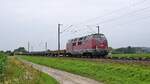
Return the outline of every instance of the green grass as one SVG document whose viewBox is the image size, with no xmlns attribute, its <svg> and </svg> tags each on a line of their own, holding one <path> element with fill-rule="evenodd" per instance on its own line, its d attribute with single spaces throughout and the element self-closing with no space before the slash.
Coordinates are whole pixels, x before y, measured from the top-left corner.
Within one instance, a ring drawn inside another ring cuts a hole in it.
<svg viewBox="0 0 150 84">
<path fill-rule="evenodd" d="M 6 69 L 4 84 L 58 84 L 58 82 L 53 78 L 46 74 L 32 68 L 32 67 L 25 64 L 20 61 L 15 57 L 9 57 L 8 61 L 7 70 Z"/>
<path fill-rule="evenodd" d="M 4 81 L 4 77 L 6 68 L 6 64 L 7 56 L 4 54 L 0 53 L 0 82 L 3 82 Z"/>
<path fill-rule="evenodd" d="M 49 74 L 42 73 L 41 75 L 41 79 L 39 79 L 45 82 L 43 83 L 39 83 L 42 84 L 59 84 L 56 80 L 48 75 Z"/>
<path fill-rule="evenodd" d="M 121 58 L 150 58 L 150 54 L 112 54 L 112 57 Z"/>
<path fill-rule="evenodd" d="M 110 62 L 98 61 L 94 61 L 84 60 L 73 58 L 54 58 L 40 57 L 22 56 L 21 58 L 35 63 L 48 66 L 54 68 L 63 70 L 69 72 L 77 74 L 91 78 L 101 82 L 104 82 L 106 84 L 150 84 L 150 66 L 145 66 L 136 64 L 128 63 L 129 64 L 122 63 Z"/>
</svg>

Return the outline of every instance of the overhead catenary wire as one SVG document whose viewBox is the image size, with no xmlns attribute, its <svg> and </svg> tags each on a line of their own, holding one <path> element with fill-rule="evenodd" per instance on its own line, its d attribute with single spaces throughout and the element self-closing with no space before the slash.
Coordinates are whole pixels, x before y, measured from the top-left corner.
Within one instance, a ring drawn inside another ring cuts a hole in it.
<svg viewBox="0 0 150 84">
<path fill-rule="evenodd" d="M 60 32 L 63 33 L 73 26 L 74 25 L 70 25 L 66 28 L 65 26 L 65 29 L 62 31 Z"/>
<path fill-rule="evenodd" d="M 124 15 L 119 16 L 116 18 L 109 19 L 95 24 L 96 26 L 96 24 L 100 24 L 109 22 L 113 21 L 117 19 L 119 19 L 123 17 L 129 16 L 131 14 L 136 14 L 134 13 L 145 11 L 146 9 L 150 9 L 150 5 L 149 7 L 142 8 L 137 10 L 132 11 L 128 13 L 122 14 Z"/>
<path fill-rule="evenodd" d="M 142 4 L 148 0 L 142 0 L 142 1 L 135 3 L 129 6 L 118 9 L 108 13 L 102 16 L 100 16 L 90 19 L 86 21 L 83 22 L 87 22 L 94 21 L 97 19 L 99 19 L 113 14 L 119 12 L 123 10 L 128 9 L 132 7 L 136 6 L 140 4 Z M 80 24 L 80 23 L 79 22 L 79 24 Z M 81 22 L 81 24 L 82 24 L 82 23 Z"/>
<path fill-rule="evenodd" d="M 108 16 L 121 11 L 125 9 L 130 9 L 128 8 L 133 7 L 144 3 L 148 0 L 144 0 L 140 1 L 131 5 L 127 6 L 124 7 L 116 10 L 110 11 L 112 12 L 107 13 L 104 15 L 95 17 L 84 21 L 76 24 L 73 24 L 72 27 L 74 26 L 83 24 L 91 21 L 95 21 L 96 19 L 100 19 L 100 18 Z"/>
<path fill-rule="evenodd" d="M 127 22 L 124 22 L 120 24 L 115 25 L 117 26 L 124 25 L 128 25 L 124 23 L 129 23 L 127 24 L 131 23 L 129 24 L 133 23 L 138 22 L 145 19 L 150 19 L 150 13 L 149 16 L 147 16 L 139 18 L 134 19 Z"/>
<path fill-rule="evenodd" d="M 90 21 L 92 21 L 93 19 L 93 21 L 97 19 L 99 19 L 103 17 L 105 17 L 109 15 L 111 15 L 115 13 L 123 10 L 123 9 L 127 9 L 133 6 L 136 6 L 142 4 L 148 0 L 143 0 L 141 1 L 140 1 L 129 6 L 118 9 L 106 14 L 103 16 L 99 16 L 88 20 L 84 21 L 84 23 Z M 74 27 L 83 23 L 82 21 L 82 23 L 78 23 L 78 24 L 71 25 L 63 30 L 61 33 L 63 33 L 68 31 Z M 115 17 L 115 19 L 113 18 L 114 19 L 104 20 L 103 23 L 104 23 L 112 21 L 116 19 Z M 117 19 L 121 17 L 123 17 L 121 16 L 119 17 L 117 17 Z M 95 24 L 93 25 L 98 25 L 99 23 Z M 142 8 L 141 10 L 143 10 Z M 135 12 L 135 11 L 134 10 L 134 12 Z M 90 29 L 91 31 L 91 28 Z M 74 29 L 73 28 L 73 30 L 74 30 Z"/>
<path fill-rule="evenodd" d="M 93 33 L 97 33 L 89 26 L 91 25 L 86 25 L 86 27 L 90 29 Z"/>
<path fill-rule="evenodd" d="M 133 16 L 138 16 L 138 14 L 135 13 L 137 13 L 142 12 L 148 9 L 150 9 L 150 7 L 145 7 L 143 8 L 129 12 L 117 17 L 118 18 L 113 18 L 105 20 L 95 24 L 91 24 L 93 25 L 97 26 L 96 25 L 110 22 L 117 20 L 121 18 L 125 18 L 124 17 L 132 15 L 132 14 L 137 14 L 135 15 Z"/>
<path fill-rule="evenodd" d="M 146 9 L 149 9 L 150 7 L 146 7 L 138 10 L 136 10 L 129 13 L 127 13 L 116 18 L 112 18 L 112 19 L 107 20 L 100 23 L 99 24 L 102 24 L 102 23 L 107 23 L 112 21 L 120 19 L 120 18 L 123 18 L 132 14 L 136 14 L 136 15 L 133 16 L 140 16 L 137 14 L 136 13 L 142 12 L 141 11 L 145 11 Z M 82 29 L 86 29 L 86 28 L 83 28 L 77 31 L 81 31 Z M 89 24 L 88 26 L 90 26 Z M 97 23 L 98 24 L 98 23 Z M 94 25 L 95 26 L 95 25 Z M 91 28 L 90 29 L 91 29 Z"/>
</svg>

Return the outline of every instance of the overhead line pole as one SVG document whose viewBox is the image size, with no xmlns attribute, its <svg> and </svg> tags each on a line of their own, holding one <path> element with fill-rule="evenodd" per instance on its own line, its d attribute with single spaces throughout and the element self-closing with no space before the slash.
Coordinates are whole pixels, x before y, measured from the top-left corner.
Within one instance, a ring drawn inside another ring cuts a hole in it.
<svg viewBox="0 0 150 84">
<path fill-rule="evenodd" d="M 30 42 L 28 42 L 28 52 L 30 52 Z"/>
<path fill-rule="evenodd" d="M 60 32 L 61 34 L 60 29 L 61 24 L 58 24 L 58 56 L 60 56 Z"/>
<path fill-rule="evenodd" d="M 48 45 L 46 41 L 45 43 L 45 51 L 47 51 L 47 45 Z"/>
</svg>

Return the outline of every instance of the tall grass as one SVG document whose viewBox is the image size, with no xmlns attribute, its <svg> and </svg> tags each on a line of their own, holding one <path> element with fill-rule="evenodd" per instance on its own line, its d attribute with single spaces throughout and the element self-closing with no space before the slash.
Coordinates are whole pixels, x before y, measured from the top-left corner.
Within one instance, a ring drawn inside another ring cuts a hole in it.
<svg viewBox="0 0 150 84">
<path fill-rule="evenodd" d="M 1 84 L 59 84 L 55 79 L 51 77 L 47 74 L 41 72 L 35 69 L 31 66 L 25 64 L 15 57 L 9 57 L 7 61 L 8 65 L 7 64 L 7 69 L 5 73 L 5 81 Z"/>
<path fill-rule="evenodd" d="M 4 77 L 6 69 L 6 62 L 7 58 L 5 54 L 0 53 L 0 82 L 4 82 Z"/>
</svg>

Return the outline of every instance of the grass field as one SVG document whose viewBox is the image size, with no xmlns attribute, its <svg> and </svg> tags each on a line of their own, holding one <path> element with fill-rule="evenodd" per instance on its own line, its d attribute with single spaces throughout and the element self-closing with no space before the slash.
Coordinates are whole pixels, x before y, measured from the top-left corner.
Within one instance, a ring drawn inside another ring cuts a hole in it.
<svg viewBox="0 0 150 84">
<path fill-rule="evenodd" d="M 7 69 L 5 75 L 5 79 L 3 83 L 6 84 L 58 84 L 58 82 L 54 79 L 48 75 L 32 68 L 33 67 L 24 64 L 16 58 L 14 57 L 9 57 L 8 62 Z"/>
<path fill-rule="evenodd" d="M 150 82 L 150 66 L 145 66 L 136 64 L 128 63 L 129 64 L 121 63 L 105 62 L 97 61 L 93 61 L 85 60 L 74 58 L 56 58 L 40 57 L 22 56 L 21 58 L 35 63 L 48 66 L 54 68 L 63 70 L 69 72 L 77 74 L 91 78 L 97 80 L 106 84 L 149 84 Z"/>
<path fill-rule="evenodd" d="M 117 58 L 135 58 L 136 59 L 140 58 L 147 59 L 145 58 L 150 58 L 150 54 L 112 54 L 112 57 Z"/>
</svg>

